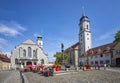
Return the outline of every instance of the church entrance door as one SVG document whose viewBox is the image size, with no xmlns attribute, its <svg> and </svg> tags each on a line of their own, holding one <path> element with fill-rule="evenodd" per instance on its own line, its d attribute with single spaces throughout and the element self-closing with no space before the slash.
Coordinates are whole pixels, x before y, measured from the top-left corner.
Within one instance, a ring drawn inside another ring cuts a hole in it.
<svg viewBox="0 0 120 83">
<path fill-rule="evenodd" d="M 120 58 L 117 58 L 116 61 L 116 66 L 119 66 L 120 68 Z"/>
<path fill-rule="evenodd" d="M 32 62 L 30 61 L 25 64 L 27 65 L 32 65 Z"/>
</svg>

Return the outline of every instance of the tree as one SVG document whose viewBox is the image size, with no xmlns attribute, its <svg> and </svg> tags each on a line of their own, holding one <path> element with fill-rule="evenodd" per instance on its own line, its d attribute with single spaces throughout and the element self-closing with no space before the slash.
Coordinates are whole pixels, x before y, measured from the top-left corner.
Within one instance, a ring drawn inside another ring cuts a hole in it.
<svg viewBox="0 0 120 83">
<path fill-rule="evenodd" d="M 62 52 L 55 52 L 57 53 L 53 56 L 56 57 L 56 63 L 61 63 L 63 58 L 62 57 Z M 68 60 L 68 54 L 66 53 L 64 53 L 64 58 L 65 60 L 63 61 L 67 62 Z"/>
<path fill-rule="evenodd" d="M 120 40 L 120 30 L 118 31 L 116 32 L 118 33 L 116 33 L 114 42 Z"/>
<path fill-rule="evenodd" d="M 90 63 L 90 59 L 91 58 L 87 57 L 86 62 L 86 64 L 89 64 Z"/>
</svg>

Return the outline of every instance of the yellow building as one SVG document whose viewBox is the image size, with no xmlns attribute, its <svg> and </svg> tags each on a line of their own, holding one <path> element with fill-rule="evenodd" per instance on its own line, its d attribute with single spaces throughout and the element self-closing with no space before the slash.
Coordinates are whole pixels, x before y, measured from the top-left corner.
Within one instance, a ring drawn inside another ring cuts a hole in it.
<svg viewBox="0 0 120 83">
<path fill-rule="evenodd" d="M 10 68 L 10 60 L 6 55 L 2 54 L 0 54 L 0 70 L 9 70 Z"/>
</svg>

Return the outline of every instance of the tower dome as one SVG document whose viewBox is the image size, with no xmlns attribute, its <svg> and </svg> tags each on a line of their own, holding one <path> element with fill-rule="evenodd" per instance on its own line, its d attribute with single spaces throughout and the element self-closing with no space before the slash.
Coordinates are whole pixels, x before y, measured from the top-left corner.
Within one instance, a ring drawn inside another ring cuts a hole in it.
<svg viewBox="0 0 120 83">
<path fill-rule="evenodd" d="M 40 35 L 38 35 L 37 38 L 42 38 L 42 36 Z"/>
<path fill-rule="evenodd" d="M 83 16 L 80 18 L 80 22 L 87 21 L 89 22 L 89 18 L 87 16 Z"/>
</svg>

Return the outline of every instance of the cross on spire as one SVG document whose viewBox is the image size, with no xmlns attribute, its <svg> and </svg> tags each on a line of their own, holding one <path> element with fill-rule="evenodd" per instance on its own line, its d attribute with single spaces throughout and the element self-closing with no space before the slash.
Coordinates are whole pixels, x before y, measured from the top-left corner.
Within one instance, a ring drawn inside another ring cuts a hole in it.
<svg viewBox="0 0 120 83">
<path fill-rule="evenodd" d="M 86 16 L 85 15 L 84 5 L 82 8 L 82 16 Z"/>
</svg>

